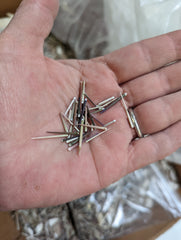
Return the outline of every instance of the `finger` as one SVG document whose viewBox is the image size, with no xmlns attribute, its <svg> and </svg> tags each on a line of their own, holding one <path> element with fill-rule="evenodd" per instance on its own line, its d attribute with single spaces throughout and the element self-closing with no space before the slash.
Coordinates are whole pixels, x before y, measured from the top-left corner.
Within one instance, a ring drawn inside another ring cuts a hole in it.
<svg viewBox="0 0 181 240">
<path fill-rule="evenodd" d="M 180 59 L 181 57 L 181 31 L 176 31 L 171 33 L 170 33 L 149 39 L 130 45 L 98 59 L 95 59 L 95 61 L 101 61 L 107 65 L 115 74 L 119 84 L 135 78 L 159 68 L 167 64 Z"/>
<path fill-rule="evenodd" d="M 152 100 L 142 104 L 136 107 L 134 110 L 135 115 L 138 122 L 141 130 L 143 134 L 150 134 L 161 131 L 162 130 L 168 128 L 168 127 L 176 122 L 181 120 L 181 110 L 180 106 L 181 100 L 181 91 L 178 92 L 173 94 L 167 95 L 163 97 Z"/>
<path fill-rule="evenodd" d="M 21 45 L 28 48 L 32 47 L 33 48 L 40 47 L 44 46 L 43 45 L 44 40 L 51 30 L 56 15 L 58 10 L 59 2 L 58 0 L 24 0 L 20 5 L 13 19 L 8 27 L 6 32 L 11 33 L 9 34 L 16 38 L 14 40 L 18 42 L 18 46 Z"/>
<path fill-rule="evenodd" d="M 176 63 L 153 72 L 137 78 L 124 84 L 121 86 L 128 94 L 127 100 L 128 102 L 129 106 L 133 107 L 144 102 L 175 92 L 181 89 L 181 83 L 180 79 L 181 73 L 181 62 Z"/>
<path fill-rule="evenodd" d="M 165 129 L 165 130 L 150 136 L 132 142 L 130 146 L 129 153 L 129 166 L 130 172 L 134 170 L 142 167 L 151 163 L 162 159 L 169 155 L 178 149 L 181 145 L 181 121 L 179 121 L 167 129 Z"/>
</svg>

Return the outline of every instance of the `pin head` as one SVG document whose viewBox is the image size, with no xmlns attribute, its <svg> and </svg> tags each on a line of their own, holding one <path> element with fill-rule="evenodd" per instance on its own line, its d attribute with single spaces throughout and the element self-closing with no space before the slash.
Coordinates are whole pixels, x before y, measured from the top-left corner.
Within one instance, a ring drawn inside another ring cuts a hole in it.
<svg viewBox="0 0 181 240">
<path fill-rule="evenodd" d="M 123 92 L 125 93 L 120 93 L 120 94 L 122 97 L 123 98 L 127 96 L 128 95 L 127 92 Z"/>
</svg>

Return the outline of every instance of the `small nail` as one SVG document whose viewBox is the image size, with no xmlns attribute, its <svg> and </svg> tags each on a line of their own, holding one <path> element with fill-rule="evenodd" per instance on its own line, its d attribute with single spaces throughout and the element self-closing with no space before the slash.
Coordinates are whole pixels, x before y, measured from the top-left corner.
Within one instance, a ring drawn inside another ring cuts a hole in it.
<svg viewBox="0 0 181 240">
<path fill-rule="evenodd" d="M 82 84 L 82 88 L 81 99 L 81 103 L 84 104 L 84 100 L 85 90 L 85 80 L 83 80 Z"/>
<path fill-rule="evenodd" d="M 71 108 L 73 104 L 76 99 L 76 97 L 74 97 L 67 109 L 65 113 L 65 116 L 67 116 L 67 114 Z"/>
<path fill-rule="evenodd" d="M 88 123 L 88 117 L 87 106 L 85 109 L 85 125 L 89 124 Z M 87 126 L 86 128 L 85 126 L 85 132 L 89 131 L 88 130 Z"/>
<path fill-rule="evenodd" d="M 101 112 L 102 113 L 103 113 L 112 107 L 119 102 L 122 98 L 122 96 L 121 96 L 117 98 L 104 108 L 106 109 Z"/>
<path fill-rule="evenodd" d="M 91 141 L 97 137 L 103 134 L 109 130 L 110 129 L 107 129 L 102 132 L 97 134 L 92 137 L 90 137 L 90 138 L 86 140 L 86 144 L 87 143 Z"/>
<path fill-rule="evenodd" d="M 77 133 L 73 132 L 57 132 L 51 131 L 47 131 L 47 133 L 55 134 L 59 135 L 57 134 L 61 135 L 60 134 L 73 135 L 79 135 Z"/>
<path fill-rule="evenodd" d="M 127 117 L 131 128 L 134 128 L 134 124 L 133 124 L 132 120 L 128 111 L 128 108 L 124 99 L 125 96 L 127 96 L 127 93 L 123 93 L 125 94 L 121 94 L 121 98 L 123 106 L 126 112 Z"/>
<path fill-rule="evenodd" d="M 62 112 L 62 116 L 70 123 L 68 124 L 71 124 L 78 133 L 79 131 L 79 129 L 68 119 L 70 118 L 67 118 Z"/>
<path fill-rule="evenodd" d="M 74 114 L 73 119 L 73 123 L 75 126 L 76 123 L 77 115 L 78 101 L 76 101 L 75 104 Z"/>
<path fill-rule="evenodd" d="M 86 127 L 90 128 L 103 130 L 107 130 L 107 128 L 105 127 L 98 126 L 90 125 L 80 124 L 80 126 Z"/>
<path fill-rule="evenodd" d="M 101 106 L 100 105 L 106 104 L 106 103 L 111 101 L 112 100 L 116 98 L 113 96 L 109 98 L 97 104 L 97 105 Z"/>
<path fill-rule="evenodd" d="M 75 137 L 68 139 L 65 141 L 67 144 L 73 142 L 75 142 L 76 139 L 78 143 L 79 137 L 78 135 L 77 137 Z"/>
<path fill-rule="evenodd" d="M 87 98 L 85 98 L 84 101 L 81 112 L 79 120 L 78 124 L 79 123 L 80 124 L 82 120 L 82 118 L 84 115 L 87 101 Z"/>
<path fill-rule="evenodd" d="M 106 126 L 94 116 L 92 114 L 92 117 L 99 125 L 104 126 Z"/>
<path fill-rule="evenodd" d="M 114 121 L 108 122 L 108 123 L 103 126 L 106 127 L 116 122 L 116 120 L 112 120 Z"/>
<path fill-rule="evenodd" d="M 80 133 L 79 142 L 79 155 L 81 150 L 83 138 L 83 132 L 84 126 L 83 125 L 84 121 L 84 117 L 82 117 L 80 127 L 81 125 L 80 129 Z"/>
<path fill-rule="evenodd" d="M 95 107 L 96 107 L 96 105 L 89 97 L 85 92 L 84 94 L 92 105 Z"/>
<path fill-rule="evenodd" d="M 59 116 L 62 122 L 65 132 L 68 132 L 69 131 L 65 121 L 61 113 L 60 112 Z"/>
<path fill-rule="evenodd" d="M 62 134 L 58 135 L 47 136 L 33 137 L 32 140 L 38 140 L 43 139 L 41 140 L 45 139 L 49 139 L 58 138 L 63 138 L 69 136 L 66 134 Z"/>
</svg>

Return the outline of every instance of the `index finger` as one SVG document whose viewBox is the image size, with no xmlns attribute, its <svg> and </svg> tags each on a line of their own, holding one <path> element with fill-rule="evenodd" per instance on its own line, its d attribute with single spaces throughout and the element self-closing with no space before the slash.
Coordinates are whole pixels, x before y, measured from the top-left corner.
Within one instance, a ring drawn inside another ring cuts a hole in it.
<svg viewBox="0 0 181 240">
<path fill-rule="evenodd" d="M 105 63 L 114 73 L 116 77 L 119 84 L 130 80 L 142 75 L 160 68 L 170 63 L 181 59 L 181 30 L 169 33 L 156 37 L 145 40 L 135 43 L 97 59 L 94 61 L 99 61 Z"/>
</svg>

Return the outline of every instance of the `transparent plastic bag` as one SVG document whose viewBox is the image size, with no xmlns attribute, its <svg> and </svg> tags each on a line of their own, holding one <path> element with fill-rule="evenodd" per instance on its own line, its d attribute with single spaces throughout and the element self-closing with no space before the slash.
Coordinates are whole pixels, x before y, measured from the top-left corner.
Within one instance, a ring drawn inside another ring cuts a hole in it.
<svg viewBox="0 0 181 240">
<path fill-rule="evenodd" d="M 60 0 L 60 9 L 52 31 L 55 36 L 60 40 L 70 45 L 74 51 L 77 58 L 85 59 L 86 58 L 90 58 L 107 53 L 119 48 L 140 40 L 176 30 L 181 28 L 181 0 L 101 0 Z"/>
<path fill-rule="evenodd" d="M 181 0 L 117 0 L 104 0 L 104 5 L 105 23 L 107 27 L 108 33 L 108 47 L 106 51 L 110 52 L 114 50 L 127 45 L 131 43 L 172 31 L 177 30 L 181 28 Z"/>
<path fill-rule="evenodd" d="M 89 240 L 109 239 L 124 235 L 144 228 L 154 224 L 167 221 L 181 216 L 181 198 L 177 192 L 179 187 L 175 173 L 172 167 L 165 162 L 167 161 L 160 161 L 162 162 L 152 164 L 142 169 L 140 169 L 126 176 L 107 188 L 92 194 L 89 196 L 75 201 L 70 204 L 74 218 L 75 225 L 78 230 L 78 238 Z"/>
<path fill-rule="evenodd" d="M 60 7 L 58 15 L 56 19 L 53 27 L 52 32 L 58 39 L 64 43 L 69 44 L 74 51 L 77 58 L 82 59 L 89 58 L 101 55 L 106 45 L 106 36 L 107 36 L 105 23 L 104 22 L 104 13 L 103 0 L 60 0 Z"/>
<path fill-rule="evenodd" d="M 17 228 L 18 231 L 21 231 L 21 233 L 25 238 L 27 240 L 78 240 L 76 236 L 75 230 L 70 220 L 68 207 L 66 204 L 59 206 L 56 207 L 42 208 L 19 210 L 12 212 L 12 217 L 14 218 Z"/>
<path fill-rule="evenodd" d="M 138 170 L 124 177 L 117 182 L 102 190 L 72 202 L 60 206 L 48 208 L 24 210 L 19 210 L 13 213 L 16 220 L 17 228 L 20 229 L 27 240 L 31 239 L 42 240 L 47 239 L 51 240 L 55 239 L 66 240 L 64 239 L 75 240 L 81 239 L 84 240 L 103 240 L 125 235 L 131 232 L 137 231 L 151 225 L 168 221 L 181 216 L 181 198 L 178 193 L 179 185 L 174 169 L 165 161 L 162 161 Z"/>
</svg>

